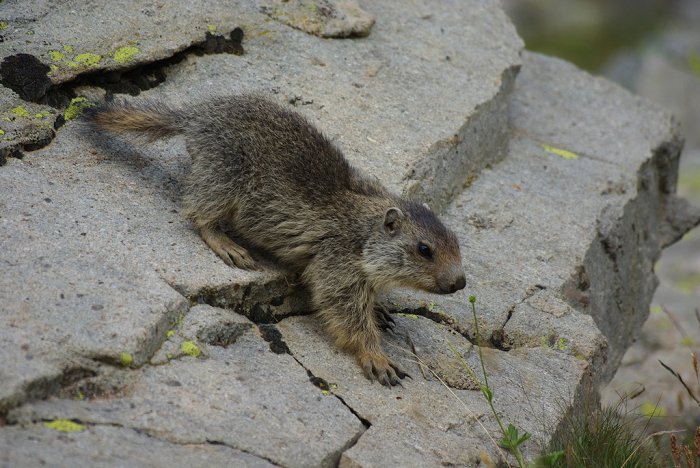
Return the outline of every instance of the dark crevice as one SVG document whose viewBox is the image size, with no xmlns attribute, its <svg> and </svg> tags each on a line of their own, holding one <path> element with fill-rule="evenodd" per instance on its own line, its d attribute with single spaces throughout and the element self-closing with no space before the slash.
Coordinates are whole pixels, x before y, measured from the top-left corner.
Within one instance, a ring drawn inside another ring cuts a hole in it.
<svg viewBox="0 0 700 468">
<path fill-rule="evenodd" d="M 67 368 L 60 375 L 53 377 L 41 377 L 26 384 L 21 393 L 10 397 L 0 401 L 0 419 L 4 418 L 10 410 L 32 401 L 42 400 L 59 393 L 65 389 L 72 386 L 78 382 L 96 376 L 97 372 L 86 365 Z"/>
<path fill-rule="evenodd" d="M 80 74 L 71 81 L 54 85 L 48 75 L 51 68 L 32 55 L 21 53 L 5 57 L 0 64 L 0 84 L 16 92 L 22 100 L 34 103 L 47 105 L 60 111 L 53 122 L 53 128 L 58 130 L 65 122 L 63 112 L 78 95 L 76 89 L 82 86 L 98 87 L 105 90 L 105 100 L 111 100 L 115 94 L 127 94 L 135 96 L 146 90 L 157 87 L 167 79 L 166 69 L 192 55 L 218 54 L 223 53 L 243 55 L 244 51 L 242 43 L 244 34 L 242 29 L 237 27 L 226 36 L 207 32 L 204 39 L 169 57 L 146 64 L 118 70 L 103 70 L 91 71 Z M 35 151 L 48 145 L 55 136 L 55 131 L 49 135 L 27 142 L 22 141 L 23 133 L 17 135 L 18 143 L 0 151 L 0 166 L 4 164 L 7 157 L 21 158 L 24 151 Z"/>
<path fill-rule="evenodd" d="M 261 455 L 238 447 L 233 446 L 222 441 L 210 439 L 206 439 L 206 443 L 210 445 L 224 446 L 228 448 L 266 461 L 271 464 L 275 466 L 282 466 L 277 463 L 271 459 Z M 192 445 L 192 443 L 178 443 L 178 445 Z M 165 442 L 175 443 L 167 440 Z"/>
<path fill-rule="evenodd" d="M 248 323 L 242 323 L 230 321 L 210 326 L 200 331 L 197 336 L 198 340 L 214 346 L 225 347 L 232 345 L 245 333 L 252 328 L 252 324 Z"/>
<path fill-rule="evenodd" d="M 237 447 L 233 446 L 222 441 L 205 439 L 205 442 L 195 441 L 186 441 L 176 440 L 163 436 L 157 436 L 143 428 L 134 427 L 114 422 L 96 422 L 83 420 L 79 418 L 70 418 L 69 420 L 77 424 L 90 427 L 101 426 L 111 427 L 133 431 L 134 432 L 145 437 L 174 445 L 187 446 L 208 444 L 209 445 L 219 445 L 266 461 L 276 466 L 281 466 L 269 458 L 259 454 Z M 48 422 L 53 421 L 53 419 L 40 418 L 32 421 L 33 423 Z M 15 422 L 12 422 L 7 425 L 15 425 Z"/>
<path fill-rule="evenodd" d="M 352 439 L 349 442 L 339 453 L 340 454 L 350 449 L 354 446 L 365 431 L 371 427 L 371 422 L 362 416 L 353 408 L 340 396 L 333 392 L 333 385 L 328 383 L 325 379 L 315 376 L 309 369 L 305 367 L 303 363 L 292 354 L 290 353 L 293 359 L 306 371 L 310 381 L 312 384 L 328 394 L 332 395 L 340 401 L 363 425 L 364 429 L 356 434 L 356 436 Z"/>
<path fill-rule="evenodd" d="M 269 343 L 270 350 L 276 354 L 287 354 L 292 355 L 291 351 L 283 339 L 282 335 L 274 324 L 261 324 L 258 325 L 262 338 Z"/>
<path fill-rule="evenodd" d="M 262 281 L 258 283 L 253 282 L 244 286 L 237 284 L 214 287 L 204 287 L 189 295 L 176 285 L 170 285 L 190 300 L 192 304 L 205 304 L 213 307 L 231 310 L 247 318 L 257 324 L 275 324 L 288 317 L 308 315 L 312 313 L 305 289 L 301 286 L 296 287 L 290 282 L 290 278 L 285 276 L 270 282 Z"/>
<path fill-rule="evenodd" d="M 386 307 L 389 312 L 396 314 L 418 315 L 428 319 L 436 323 L 446 326 L 460 334 L 472 344 L 476 344 L 474 337 L 470 336 L 468 330 L 460 325 L 454 318 L 444 312 L 433 310 L 429 307 L 425 306 L 415 307 L 405 307 L 400 309 L 387 304 Z M 489 345 L 486 343 L 481 343 L 484 344 Z"/>
</svg>

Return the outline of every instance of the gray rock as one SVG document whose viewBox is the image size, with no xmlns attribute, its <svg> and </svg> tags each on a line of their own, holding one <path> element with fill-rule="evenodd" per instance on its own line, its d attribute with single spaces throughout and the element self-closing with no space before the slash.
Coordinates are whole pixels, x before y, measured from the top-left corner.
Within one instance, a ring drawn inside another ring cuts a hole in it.
<svg viewBox="0 0 700 468">
<path fill-rule="evenodd" d="M 22 157 L 22 150 L 35 150 L 48 144 L 55 137 L 54 124 L 58 111 L 47 106 L 24 102 L 10 89 L 0 86 L 0 166 L 5 164 L 7 157 Z"/>
<path fill-rule="evenodd" d="M 604 342 L 598 335 L 599 329 L 608 341 L 608 360 L 598 376 L 608 380 L 645 320 L 656 280 L 652 269 L 662 247 L 675 240 L 700 220 L 700 214 L 674 197 L 681 140 L 671 116 L 655 106 L 602 79 L 592 77 L 559 60 L 527 54 L 511 103 L 512 136 L 509 154 L 503 162 L 484 173 L 446 209 L 445 216 L 462 241 L 468 289 L 477 295 L 477 309 L 482 337 L 508 349 L 511 341 L 531 346 L 543 340 L 550 345 L 561 337 L 574 346 L 567 351 L 601 363 L 604 355 Z M 465 296 L 434 298 L 422 294 L 398 293 L 389 298 L 394 308 L 406 311 L 416 308 L 424 315 L 437 315 L 473 339 L 476 333 Z M 578 314 L 592 315 L 596 325 L 582 317 Z"/>
<path fill-rule="evenodd" d="M 461 373 L 463 381 L 471 381 L 458 359 L 449 349 L 448 340 L 460 353 L 479 380 L 483 380 L 478 354 L 463 337 L 423 317 L 397 316 L 395 333 L 385 335 L 384 347 L 389 358 L 413 376 L 402 381 L 402 386 L 392 389 L 368 382 L 352 356 L 338 351 L 312 317 L 294 317 L 283 320 L 278 327 L 292 353 L 315 377 L 327 382 L 331 392 L 340 398 L 371 425 L 354 446 L 343 454 L 340 466 L 429 466 L 439 464 L 477 466 L 480 460 L 497 461 L 506 457 L 495 442 L 501 439 L 498 427 L 481 392 L 456 388 L 450 380 Z M 557 349 L 541 347 L 535 349 L 523 348 L 507 352 L 486 348 L 482 350 L 489 383 L 494 390 L 494 403 L 503 420 L 533 434 L 533 439 L 522 447 L 532 457 L 548 442 L 553 429 L 563 416 L 561 408 L 572 405 L 574 396 L 580 392 L 589 364 Z"/>
<path fill-rule="evenodd" d="M 329 38 L 363 37 L 368 35 L 375 20 L 373 16 L 360 8 L 356 1 L 350 0 L 258 0 L 261 9 L 272 18 L 300 30 L 317 36 Z"/>
<path fill-rule="evenodd" d="M 246 57 L 236 59 L 228 55 L 210 56 L 196 60 L 196 73 L 188 61 L 167 70 L 167 86 L 162 86 L 170 100 L 181 101 L 184 86 L 190 99 L 225 91 L 229 93 L 251 89 L 280 92 L 279 97 L 304 107 L 303 111 L 340 145 L 352 161 L 380 179 L 396 192 L 406 193 L 440 208 L 484 167 L 504 157 L 506 145 L 507 98 L 517 71 L 522 43 L 496 2 L 456 1 L 396 7 L 393 2 L 373 2 L 364 8 L 380 21 L 369 38 L 353 41 L 324 41 L 270 20 L 252 0 L 235 5 L 203 0 L 182 5 L 165 3 L 161 8 L 145 7 L 139 2 L 121 4 L 116 12 L 109 8 L 89 8 L 80 3 L 65 5 L 61 11 L 72 11 L 71 18 L 78 18 L 74 29 L 60 26 L 68 22 L 60 15 L 46 14 L 48 5 L 38 2 L 25 10 L 8 8 L 6 39 L 0 60 L 20 52 L 38 57 L 41 62 L 55 66 L 49 77 L 54 84 L 72 81 L 79 73 L 124 70 L 165 58 L 202 40 L 212 17 L 216 18 L 217 32 L 225 33 L 239 25 L 245 33 Z M 113 58 L 120 47 L 135 47 L 139 51 L 123 64 Z M 64 56 L 53 64 L 56 51 Z M 73 52 L 65 52 L 64 45 L 71 45 Z M 151 97 L 161 97 L 159 88 Z M 284 57 L 283 70 L 278 58 Z"/>
<path fill-rule="evenodd" d="M 103 425 L 86 426 L 84 430 L 77 432 L 59 433 L 38 423 L 23 428 L 11 427 L 0 430 L 0 446 L 3 450 L 0 454 L 0 466 L 33 467 L 43 465 L 59 467 L 134 467 L 188 466 L 197 467 L 226 466 L 265 468 L 276 466 L 261 458 L 221 445 L 207 443 L 195 444 L 182 444 L 172 443 L 158 439 L 128 428 Z"/>
<path fill-rule="evenodd" d="M 42 0 L 24 2 L 16 1 L 4 1 L 0 6 L 0 15 L 8 25 L 2 32 L 4 39 L 0 62 L 16 54 L 29 54 L 47 66 L 46 72 L 52 84 L 65 83 L 86 72 L 123 70 L 170 57 L 194 44 L 204 42 L 206 32 L 227 34 L 245 21 L 239 11 L 252 11 L 247 2 L 219 2 L 211 0 L 200 0 L 184 4 L 173 2 L 146 5 L 138 1 L 121 2 L 108 7 L 76 1 L 63 2 L 61 9 L 56 10 L 53 2 Z M 35 93 L 31 97 L 40 98 L 41 94 Z"/>
<path fill-rule="evenodd" d="M 325 395 L 311 383 L 305 370 L 289 355 L 272 353 L 267 343 L 251 328 L 229 347 L 211 346 L 208 358 L 185 357 L 165 365 L 144 368 L 132 372 L 121 396 L 82 401 L 62 399 L 26 405 L 8 414 L 9 422 L 30 426 L 39 421 L 70 419 L 91 427 L 112 426 L 129 429 L 169 444 L 188 445 L 221 445 L 231 448 L 234 456 L 241 452 L 283 466 L 334 466 L 342 453 L 366 428 L 339 399 Z M 100 445 L 113 446 L 114 441 L 104 440 L 104 434 L 93 433 Z M 9 437 L 1 436 L 0 443 Z"/>
<path fill-rule="evenodd" d="M 515 82 L 521 43 L 496 1 L 457 1 L 402 5 L 387 1 L 361 4 L 377 21 L 368 37 L 351 41 L 324 40 L 271 20 L 252 1 L 233 4 L 194 3 L 131 8 L 132 16 L 108 15 L 95 7 L 94 22 L 82 17 L 76 22 L 95 34 L 56 29 L 63 17 L 48 15 L 50 4 L 38 1 L 23 9 L 0 4 L 9 21 L 6 57 L 24 52 L 44 59 L 76 37 L 69 61 L 88 52 L 102 56 L 95 68 L 58 67 L 50 77 L 54 85 L 83 71 L 121 70 L 170 55 L 194 43 L 214 17 L 221 33 L 239 25 L 245 32 L 246 55 L 189 55 L 163 69 L 167 80 L 144 97 L 177 103 L 219 94 L 255 90 L 296 107 L 338 144 L 357 167 L 381 179 L 391 190 L 432 203 L 461 238 L 470 292 L 475 293 L 483 356 L 499 415 L 534 436 L 524 448 L 529 459 L 548 442 L 568 407 L 575 407 L 586 386 L 607 378 L 641 324 L 655 283 L 651 268 L 662 246 L 681 236 L 700 217 L 674 196 L 680 142 L 670 117 L 645 101 L 554 59 L 526 54 L 522 76 Z M 396 333 L 385 338 L 386 353 L 414 377 L 393 390 L 368 383 L 353 359 L 331 344 L 313 317 L 288 317 L 310 311 L 299 281 L 261 260 L 264 271 L 246 272 L 224 266 L 179 213 L 179 183 L 189 161 L 181 138 L 139 147 L 132 141 L 90 141 L 75 122 L 67 122 L 51 145 L 0 167 L 0 238 L 5 240 L 0 258 L 0 415 L 16 426 L 0 427 L 0 445 L 30 440 L 39 430 L 48 450 L 40 457 L 74 453 L 63 437 L 52 438 L 38 423 L 57 418 L 75 419 L 88 426 L 84 439 L 110 456 L 121 439 L 137 453 L 144 433 L 158 441 L 156 451 L 184 444 L 183 460 L 193 447 L 223 446 L 223 453 L 286 466 L 335 465 L 489 464 L 508 457 L 498 448 L 499 430 L 475 382 L 483 378 L 467 294 L 443 297 L 399 291 L 388 299 L 399 315 Z M 113 55 L 131 32 L 143 31 L 134 60 L 118 65 Z M 469 377 L 447 345 L 448 339 L 476 374 Z M 83 15 L 85 6 L 71 3 L 60 11 Z M 94 86 L 79 86 L 81 95 L 96 95 Z"/>
</svg>

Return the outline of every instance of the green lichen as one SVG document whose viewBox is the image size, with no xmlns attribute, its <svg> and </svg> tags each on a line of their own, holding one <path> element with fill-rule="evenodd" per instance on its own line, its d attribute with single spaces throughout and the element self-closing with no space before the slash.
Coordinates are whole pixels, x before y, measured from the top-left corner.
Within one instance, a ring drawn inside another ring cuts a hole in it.
<svg viewBox="0 0 700 468">
<path fill-rule="evenodd" d="M 169 338 L 170 338 L 175 334 L 174 330 L 168 330 L 166 333 L 166 337 Z"/>
<path fill-rule="evenodd" d="M 59 68 L 57 65 L 53 64 L 51 64 L 50 67 L 50 72 L 49 70 L 48 75 L 51 75 L 56 72 Z"/>
<path fill-rule="evenodd" d="M 692 73 L 693 73 L 698 76 L 700 76 L 700 54 L 699 54 L 695 52 L 691 52 L 688 56 L 687 61 L 688 61 L 688 65 Z"/>
<path fill-rule="evenodd" d="M 184 319 L 184 314 L 182 313 L 180 313 L 175 323 L 175 327 L 179 328 L 180 327 L 182 326 Z"/>
<path fill-rule="evenodd" d="M 401 316 L 407 318 L 413 319 L 417 319 L 418 316 L 415 314 L 398 313 L 395 315 Z"/>
<path fill-rule="evenodd" d="M 650 308 L 650 313 L 653 314 L 661 314 L 663 310 L 660 305 L 651 305 Z"/>
<path fill-rule="evenodd" d="M 4 121 L 11 122 L 13 119 L 9 117 L 3 117 L 2 120 Z"/>
<path fill-rule="evenodd" d="M 5 29 L 9 26 L 8 22 L 4 21 L 0 21 L 0 31 Z"/>
<path fill-rule="evenodd" d="M 665 408 L 661 407 L 654 403 L 650 402 L 645 402 L 640 406 L 640 411 L 646 418 L 664 417 L 667 415 L 667 411 Z"/>
<path fill-rule="evenodd" d="M 690 337 L 683 337 L 680 342 L 680 343 L 682 346 L 691 347 L 694 345 L 694 340 Z"/>
<path fill-rule="evenodd" d="M 47 117 L 51 114 L 47 111 L 41 111 L 43 112 L 36 113 L 34 116 L 35 118 L 42 119 Z"/>
<path fill-rule="evenodd" d="M 26 33 L 26 35 L 34 35 L 34 31 L 32 30 L 28 30 Z"/>
<path fill-rule="evenodd" d="M 121 354 L 120 352 L 119 360 L 122 365 L 126 367 L 130 366 L 133 362 L 133 357 L 130 353 L 126 352 L 122 352 Z"/>
<path fill-rule="evenodd" d="M 690 294 L 696 289 L 700 288 L 700 273 L 696 273 L 684 277 L 676 282 L 676 285 L 679 290 L 685 294 Z"/>
<path fill-rule="evenodd" d="M 569 346 L 566 338 L 561 337 L 557 338 L 552 335 L 544 335 L 540 337 L 540 342 L 542 346 L 552 349 L 563 351 L 567 350 Z"/>
<path fill-rule="evenodd" d="M 115 61 L 121 64 L 131 62 L 133 59 L 140 51 L 137 47 L 131 46 L 124 46 L 117 49 L 112 56 Z"/>
<path fill-rule="evenodd" d="M 72 99 L 69 105 L 64 112 L 64 117 L 66 121 L 74 119 L 81 115 L 83 111 L 87 108 L 95 106 L 84 97 L 77 97 Z"/>
<path fill-rule="evenodd" d="M 56 420 L 44 422 L 44 426 L 50 429 L 61 432 L 81 432 L 86 430 L 86 426 L 82 424 L 77 423 L 68 419 L 56 419 Z"/>
<path fill-rule="evenodd" d="M 80 66 L 89 67 L 95 67 L 99 64 L 102 59 L 101 55 L 90 53 L 84 53 L 75 56 L 72 62 L 68 62 L 70 67 L 75 68 Z"/>
<path fill-rule="evenodd" d="M 27 109 L 22 106 L 18 106 L 16 107 L 11 109 L 10 112 L 17 117 L 22 117 L 27 118 L 31 115 Z"/>
<path fill-rule="evenodd" d="M 564 149 L 559 148 L 544 144 L 541 144 L 542 148 L 547 152 L 561 157 L 568 160 L 578 159 L 579 156 L 575 153 Z"/>
<path fill-rule="evenodd" d="M 63 52 L 56 50 L 49 50 L 49 55 L 52 61 L 57 62 L 61 61 L 65 58 L 65 54 Z"/>
<path fill-rule="evenodd" d="M 70 45 L 63 45 L 63 49 L 65 52 L 72 53 L 74 50 L 72 46 Z"/>
<path fill-rule="evenodd" d="M 181 345 L 181 351 L 186 354 L 198 358 L 201 354 L 201 349 L 192 341 L 184 341 Z"/>
<path fill-rule="evenodd" d="M 5 134 L 5 131 L 4 130 L 0 128 L 0 136 Z"/>
<path fill-rule="evenodd" d="M 175 356 L 171 353 L 167 353 L 166 356 L 168 360 L 172 360 L 174 357 Z"/>
<path fill-rule="evenodd" d="M 213 24 L 209 24 L 208 23 L 207 28 L 210 34 L 215 34 L 217 30 L 217 25 Z"/>
</svg>

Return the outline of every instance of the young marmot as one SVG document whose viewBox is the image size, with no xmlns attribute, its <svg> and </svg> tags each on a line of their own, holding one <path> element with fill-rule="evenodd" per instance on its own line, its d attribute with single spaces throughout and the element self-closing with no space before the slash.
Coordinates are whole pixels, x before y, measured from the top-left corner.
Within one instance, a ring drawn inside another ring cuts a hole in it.
<svg viewBox="0 0 700 468">
<path fill-rule="evenodd" d="M 233 227 L 236 237 L 270 253 L 286 266 L 298 271 L 311 293 L 313 305 L 338 346 L 354 354 L 367 377 L 388 386 L 397 384 L 406 374 L 387 359 L 380 344 L 381 328 L 392 320 L 385 313 L 375 310 L 375 296 L 390 287 L 406 286 L 441 294 L 451 293 L 466 287 L 457 237 L 424 205 L 391 194 L 379 183 L 351 166 L 338 149 L 302 116 L 256 95 L 239 95 L 178 109 L 155 103 L 133 106 L 125 103 L 109 104 L 92 110 L 85 118 L 92 126 L 117 134 L 132 132 L 152 140 L 183 133 L 192 164 L 184 185 L 183 202 L 185 215 L 192 221 L 209 247 L 229 265 L 247 269 L 256 267 L 251 255 L 221 230 L 220 223 L 225 222 Z"/>
</svg>

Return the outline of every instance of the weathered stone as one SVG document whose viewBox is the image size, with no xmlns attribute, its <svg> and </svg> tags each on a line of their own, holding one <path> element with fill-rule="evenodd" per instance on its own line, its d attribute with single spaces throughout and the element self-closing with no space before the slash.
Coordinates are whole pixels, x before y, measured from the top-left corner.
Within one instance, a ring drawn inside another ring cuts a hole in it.
<svg viewBox="0 0 700 468">
<path fill-rule="evenodd" d="M 343 454 L 340 466 L 427 466 L 442 464 L 477 466 L 480 460 L 498 460 L 505 457 L 496 444 L 502 437 L 481 392 L 449 388 L 437 379 L 445 377 L 444 369 L 449 367 L 451 376 L 461 372 L 464 380 L 470 380 L 459 360 L 450 350 L 448 341 L 460 352 L 479 380 L 483 380 L 478 354 L 464 338 L 425 318 L 396 316 L 396 325 L 394 334 L 385 334 L 384 347 L 389 358 L 413 376 L 402 381 L 402 387 L 391 389 L 367 381 L 352 356 L 338 351 L 313 317 L 294 317 L 283 320 L 278 327 L 292 353 L 315 377 L 327 382 L 331 392 L 339 397 L 371 426 L 360 438 L 355 446 Z M 552 434 L 547 428 L 554 428 L 563 416 L 560 408 L 569 407 L 591 369 L 585 360 L 577 359 L 558 349 L 541 347 L 533 349 L 524 348 L 507 352 L 486 348 L 482 350 L 489 383 L 495 394 L 494 403 L 503 420 L 533 434 L 533 439 L 522 448 L 533 457 Z M 437 372 L 433 373 L 431 363 L 439 363 Z"/>
<path fill-rule="evenodd" d="M 98 425 L 86 426 L 84 431 L 64 433 L 58 433 L 46 427 L 41 422 L 24 428 L 11 427 L 0 430 L 0 465 L 20 468 L 44 465 L 59 467 L 89 466 L 94 467 L 137 466 L 189 466 L 193 467 L 232 466 L 247 468 L 264 468 L 276 466 L 261 458 L 225 446 L 208 443 L 192 444 L 182 444 L 172 443 L 149 436 L 129 428 Z"/>
<path fill-rule="evenodd" d="M 11 2 L 0 3 L 0 15 L 8 25 L 2 32 L 4 41 L 0 56 L 0 61 L 18 54 L 28 54 L 47 66 L 48 76 L 53 84 L 66 83 L 87 72 L 121 70 L 167 58 L 197 43 L 204 42 L 206 32 L 227 34 L 237 26 L 241 26 L 241 10 L 252 10 L 245 2 L 220 2 L 209 0 L 200 0 L 184 4 L 176 2 L 166 2 L 146 5 L 138 1 L 131 1 L 109 4 L 109 8 L 77 1 L 64 2 L 59 10 L 51 1 L 35 0 L 21 5 Z M 31 97 L 40 98 L 40 93 L 33 93 Z"/>
<path fill-rule="evenodd" d="M 182 100 L 182 86 L 187 86 L 189 99 L 212 94 L 212 89 L 226 89 L 228 93 L 259 88 L 280 93 L 284 99 L 305 106 L 302 110 L 342 147 L 350 159 L 394 189 L 441 208 L 484 167 L 504 157 L 506 146 L 507 99 L 520 63 L 518 53 L 523 45 L 497 2 L 451 1 L 397 6 L 393 1 L 375 2 L 363 7 L 380 21 L 368 38 L 355 41 L 324 41 L 273 21 L 251 0 L 234 4 L 200 0 L 183 5 L 166 3 L 156 9 L 135 1 L 108 8 L 87 7 L 79 2 L 62 7 L 61 12 L 70 12 L 70 21 L 61 14 L 49 14 L 50 4 L 37 1 L 21 12 L 8 9 L 6 37 L 0 59 L 18 53 L 30 54 L 53 66 L 50 77 L 55 84 L 68 82 L 85 73 L 117 72 L 162 59 L 203 41 L 210 25 L 223 35 L 239 25 L 245 33 L 248 57 L 232 61 L 228 55 L 216 60 L 199 60 L 196 74 L 186 65 L 167 70 L 172 100 Z M 283 78 L 280 74 L 279 57 L 285 57 Z M 128 60 L 120 60 L 120 51 L 128 51 Z M 399 127 L 388 122 L 402 122 Z"/>
<path fill-rule="evenodd" d="M 331 38 L 363 37 L 368 35 L 374 22 L 374 17 L 360 8 L 358 4 L 352 0 L 258 0 L 261 9 L 272 18 L 300 30 L 317 36 Z"/>
<path fill-rule="evenodd" d="M 10 89 L 0 86 L 0 166 L 5 164 L 7 157 L 21 157 L 24 150 L 35 150 L 47 145 L 55 136 L 54 126 L 57 116 L 57 111 L 47 106 L 24 102 Z"/>
<path fill-rule="evenodd" d="M 95 14 L 102 23 L 95 34 L 58 31 L 47 2 L 36 1 L 9 17 L 5 56 L 28 52 L 44 61 L 55 50 L 65 55 L 51 77 L 55 85 L 90 70 L 118 80 L 121 71 L 190 47 L 217 17 L 217 32 L 240 26 L 246 35 L 246 55 L 183 56 L 157 71 L 161 85 L 142 94 L 176 104 L 253 89 L 296 107 L 341 147 L 353 164 L 394 190 L 445 208 L 445 219 L 461 238 L 470 292 L 475 293 L 482 343 L 484 360 L 499 415 L 534 436 L 523 448 L 530 459 L 548 441 L 567 408 L 574 407 L 585 386 L 605 378 L 636 330 L 654 286 L 652 264 L 661 246 L 680 236 L 698 217 L 674 197 L 679 142 L 670 118 L 647 103 L 556 60 L 529 55 L 512 97 L 521 43 L 495 1 L 456 1 L 403 5 L 385 1 L 362 4 L 378 20 L 368 37 L 351 41 L 322 40 L 269 19 L 252 1 L 221 5 L 203 1 L 161 8 L 124 3 L 131 16 Z M 0 443 L 30 436 L 44 419 L 69 418 L 86 424 L 96 446 L 114 450 L 102 429 L 112 425 L 117 439 L 136 446 L 144 433 L 166 444 L 225 445 L 234 457 L 244 453 L 283 466 L 343 464 L 349 466 L 488 463 L 505 457 L 498 448 L 499 430 L 474 380 L 482 379 L 471 311 L 465 294 L 444 297 L 398 292 L 393 308 L 407 313 L 384 343 L 389 356 L 414 376 L 392 390 L 368 383 L 353 358 L 332 345 L 313 317 L 284 317 L 310 311 L 297 278 L 287 277 L 261 259 L 264 271 L 252 273 L 229 268 L 214 255 L 179 213 L 179 183 L 189 161 L 181 138 L 138 147 L 134 141 L 93 141 L 70 121 L 51 145 L 0 168 L 0 238 L 4 239 L 0 280 L 0 414 L 29 401 L 6 415 L 11 426 L 0 428 Z M 58 437 L 47 444 L 48 453 L 70 453 L 70 445 Z M 111 54 L 132 45 L 140 50 L 120 65 Z M 447 344 L 448 338 L 476 374 L 465 373 Z M 85 77 L 74 82 L 78 94 L 96 93 Z M 18 37 L 32 24 L 39 39 L 22 44 Z M 125 31 L 143 31 L 139 44 L 130 45 Z M 68 52 L 63 37 L 85 40 Z M 85 6 L 69 3 L 67 11 L 83 14 Z M 606 337 L 612 353 L 605 370 Z M 31 403 L 52 394 L 63 398 Z"/>
<path fill-rule="evenodd" d="M 364 430 L 364 426 L 339 399 L 325 395 L 311 383 L 306 371 L 290 355 L 273 353 L 252 327 L 242 335 L 235 344 L 227 347 L 211 346 L 208 358 L 184 357 L 164 365 L 134 370 L 122 396 L 89 400 L 53 400 L 27 405 L 8 414 L 9 422 L 30 425 L 45 420 L 70 419 L 91 427 L 114 426 L 130 429 L 170 444 L 187 445 L 213 444 L 220 445 L 284 466 L 334 466 L 342 453 Z M 99 434 L 94 434 L 101 444 L 112 445 Z M 6 452 L 11 447 L 4 446 L 0 452 Z M 1 443 L 9 437 L 2 435 Z"/>
<path fill-rule="evenodd" d="M 503 162 L 484 173 L 446 209 L 445 216 L 462 241 L 468 289 L 477 295 L 477 305 L 482 337 L 508 347 L 509 340 L 530 345 L 542 339 L 542 333 L 584 344 L 586 357 L 600 361 L 604 342 L 597 338 L 597 326 L 608 341 L 608 362 L 598 376 L 608 379 L 644 321 L 656 282 L 652 267 L 662 248 L 699 221 L 700 215 L 674 196 L 681 142 L 672 118 L 659 108 L 602 79 L 592 77 L 559 60 L 528 54 L 512 98 L 512 136 L 509 154 Z M 438 315 L 474 338 L 475 332 L 470 312 L 458 295 L 442 298 L 408 293 L 392 295 L 395 308 L 407 311 L 418 306 L 421 313 Z M 573 315 L 565 319 L 519 319 L 509 326 L 511 318 L 534 308 L 547 316 L 549 304 L 535 301 L 538 289 L 551 301 L 568 303 L 571 307 L 557 306 L 559 316 Z M 595 326 L 576 316 L 582 313 L 593 316 Z M 530 339 L 521 335 L 537 320 L 541 325 L 530 330 Z M 581 351 L 576 344 L 568 351 L 574 354 Z M 529 308 L 518 306 L 527 300 Z"/>
<path fill-rule="evenodd" d="M 211 98 L 212 89 L 225 89 L 227 94 L 255 90 L 282 103 L 292 103 L 338 145 L 352 163 L 380 180 L 393 191 L 426 201 L 436 209 L 443 206 L 486 166 L 503 158 L 507 145 L 507 101 L 519 64 L 520 42 L 496 2 L 434 2 L 429 6 L 403 5 L 399 9 L 394 2 L 374 2 L 364 7 L 379 19 L 369 37 L 352 41 L 324 41 L 277 23 L 268 21 L 249 28 L 246 37 L 246 56 L 239 58 L 214 55 L 184 61 L 168 69 L 168 79 L 150 95 L 176 104 L 183 101 L 182 89 L 187 89 L 187 101 Z M 415 27 L 423 31 L 419 39 L 415 34 Z M 279 63 L 280 55 L 286 57 L 283 66 Z M 469 42 L 470 48 L 455 47 Z"/>
</svg>

